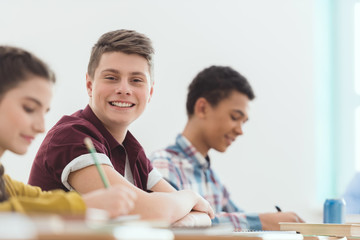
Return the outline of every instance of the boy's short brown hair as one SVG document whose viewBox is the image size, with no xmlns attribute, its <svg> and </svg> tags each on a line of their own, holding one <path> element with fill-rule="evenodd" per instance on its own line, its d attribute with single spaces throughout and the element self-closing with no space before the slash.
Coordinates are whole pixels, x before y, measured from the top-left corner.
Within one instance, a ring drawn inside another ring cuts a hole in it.
<svg viewBox="0 0 360 240">
<path fill-rule="evenodd" d="M 109 32 L 102 35 L 94 46 L 93 46 L 88 66 L 88 74 L 92 79 L 94 76 L 95 70 L 97 67 L 103 54 L 109 52 L 122 52 L 128 54 L 135 54 L 139 55 L 143 57 L 147 60 L 149 67 L 151 78 L 152 79 L 153 66 L 153 62 L 152 58 L 154 53 L 151 40 L 145 35 L 132 30 L 127 30 L 123 29 Z"/>
</svg>

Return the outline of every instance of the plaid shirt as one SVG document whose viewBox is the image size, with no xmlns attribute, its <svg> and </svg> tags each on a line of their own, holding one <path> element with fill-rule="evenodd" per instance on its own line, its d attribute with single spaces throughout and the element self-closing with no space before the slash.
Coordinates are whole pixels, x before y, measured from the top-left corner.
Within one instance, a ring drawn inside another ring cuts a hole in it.
<svg viewBox="0 0 360 240">
<path fill-rule="evenodd" d="M 208 157 L 204 158 L 185 137 L 179 134 L 176 139 L 175 145 L 168 146 L 166 149 L 154 152 L 149 158 L 153 165 L 173 187 L 178 190 L 187 189 L 191 189 L 197 192 L 207 200 L 208 200 L 216 213 L 216 217 L 213 220 L 213 224 L 232 223 L 236 231 L 248 229 L 255 230 L 261 230 L 261 223 L 257 214 L 246 214 L 242 209 L 238 208 L 230 198 L 230 194 L 210 166 L 210 161 Z"/>
</svg>

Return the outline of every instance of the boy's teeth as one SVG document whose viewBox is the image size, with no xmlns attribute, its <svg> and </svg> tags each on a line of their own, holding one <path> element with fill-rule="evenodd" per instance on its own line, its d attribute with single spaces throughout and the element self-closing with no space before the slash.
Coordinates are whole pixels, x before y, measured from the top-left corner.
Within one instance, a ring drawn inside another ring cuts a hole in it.
<svg viewBox="0 0 360 240">
<path fill-rule="evenodd" d="M 112 105 L 120 107 L 130 107 L 133 105 L 129 103 L 117 102 L 111 102 Z"/>
</svg>

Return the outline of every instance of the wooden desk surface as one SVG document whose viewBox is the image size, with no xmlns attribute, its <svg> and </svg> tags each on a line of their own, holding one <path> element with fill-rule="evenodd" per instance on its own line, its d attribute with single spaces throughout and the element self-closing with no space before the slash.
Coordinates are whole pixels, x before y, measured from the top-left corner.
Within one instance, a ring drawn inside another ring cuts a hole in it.
<svg viewBox="0 0 360 240">
<path fill-rule="evenodd" d="M 90 233 L 73 234 L 75 233 L 67 233 L 39 234 L 38 238 L 33 240 L 116 240 L 113 234 L 105 233 L 95 233 L 88 232 Z M 216 236 L 202 235 L 175 235 L 173 240 L 230 240 L 228 239 L 236 240 L 234 239 L 243 240 L 263 240 L 263 238 L 254 236 L 250 237 L 249 236 L 223 235 Z M 325 236 L 304 236 L 303 239 L 306 240 L 360 240 L 360 238 L 333 237 Z"/>
<path fill-rule="evenodd" d="M 80 235 L 72 234 L 65 234 L 61 233 L 63 234 L 40 234 L 38 238 L 35 240 L 116 240 L 115 236 L 109 235 L 104 234 L 102 235 L 95 235 L 91 234 L 83 235 L 85 234 Z M 175 236 L 174 240 L 226 240 L 230 239 L 249 240 L 262 240 L 262 238 L 256 237 L 246 237 L 226 236 L 219 236 L 197 235 L 193 236 L 189 235 L 185 236 L 184 235 L 180 236 L 175 235 Z"/>
<path fill-rule="evenodd" d="M 263 238 L 259 237 L 247 237 L 243 236 L 227 235 L 212 236 L 206 235 L 175 235 L 175 240 L 227 240 L 232 239 L 232 240 L 236 239 L 243 240 L 263 240 Z"/>
<path fill-rule="evenodd" d="M 30 218 L 33 224 L 32 227 L 37 229 L 37 236 L 26 240 L 114 240 L 125 239 L 127 235 L 129 239 L 145 239 L 149 236 L 151 236 L 153 240 L 155 236 L 159 236 L 159 238 L 166 239 L 182 240 L 227 240 L 231 239 L 246 240 L 258 240 L 269 239 L 276 240 L 280 239 L 291 240 L 302 240 L 302 235 L 297 234 L 273 232 L 248 233 L 244 232 L 235 233 L 231 233 L 231 229 L 221 228 L 201 229 L 173 229 L 172 234 L 169 229 L 164 230 L 151 228 L 138 222 L 132 225 L 125 225 L 91 222 L 87 222 L 81 219 L 62 219 L 57 216 L 37 216 Z M 303 240 L 350 240 L 345 238 L 327 237 L 314 237 L 304 237 Z M 23 229 L 17 224 L 16 228 L 8 228 L 11 229 Z M 360 240 L 360 238 L 357 239 L 351 238 L 351 240 Z M 4 238 L 0 234 L 0 240 Z"/>
<path fill-rule="evenodd" d="M 68 233 L 64 233 L 54 234 L 56 233 L 51 234 L 47 233 L 48 234 L 39 234 L 37 239 L 35 240 L 116 240 L 116 238 L 111 234 L 95 234 L 91 233 L 87 234 L 76 234 L 72 233 L 66 234 Z"/>
<path fill-rule="evenodd" d="M 60 234 L 40 234 L 36 240 L 117 240 L 114 236 L 110 234 L 70 234 L 62 233 Z M 250 237 L 229 235 L 229 236 L 223 235 L 225 236 L 220 236 L 198 235 L 175 235 L 174 240 L 230 240 L 228 239 L 236 240 L 234 239 L 243 240 L 264 240 L 260 237 Z M 316 236 L 304 236 L 304 240 L 350 240 L 346 238 L 335 237 Z"/>
</svg>

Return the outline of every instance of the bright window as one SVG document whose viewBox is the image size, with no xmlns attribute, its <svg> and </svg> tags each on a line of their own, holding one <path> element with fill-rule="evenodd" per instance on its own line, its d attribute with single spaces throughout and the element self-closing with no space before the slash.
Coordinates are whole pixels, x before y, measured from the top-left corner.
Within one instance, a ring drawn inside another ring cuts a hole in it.
<svg viewBox="0 0 360 240">
<path fill-rule="evenodd" d="M 355 3 L 354 18 L 354 73 L 354 81 L 355 91 L 357 95 L 357 97 L 360 97 L 360 42 L 360 3 L 359 1 Z M 357 106 L 356 110 L 355 111 L 355 149 L 356 167 L 357 171 L 360 171 L 360 106 Z"/>
<path fill-rule="evenodd" d="M 354 47 L 355 51 L 354 68 L 355 86 L 355 90 L 358 95 L 360 95 L 360 48 L 360 43 L 359 45 L 360 37 L 360 2 L 356 2 L 358 3 L 355 3 L 354 22 Z"/>
</svg>

